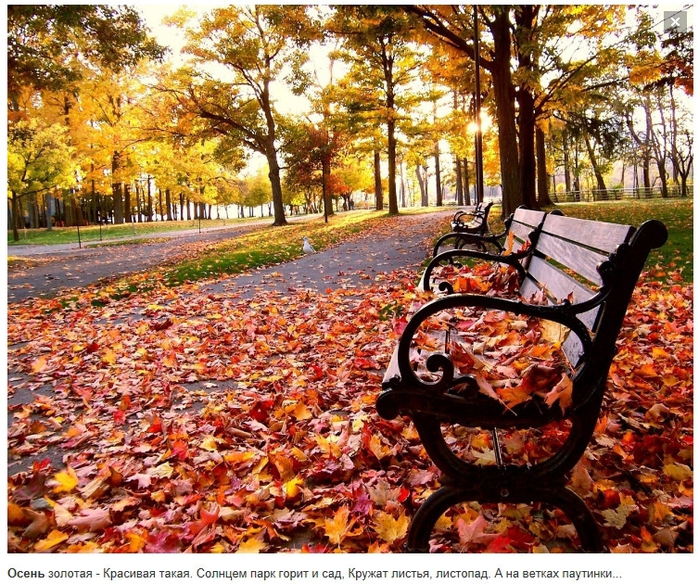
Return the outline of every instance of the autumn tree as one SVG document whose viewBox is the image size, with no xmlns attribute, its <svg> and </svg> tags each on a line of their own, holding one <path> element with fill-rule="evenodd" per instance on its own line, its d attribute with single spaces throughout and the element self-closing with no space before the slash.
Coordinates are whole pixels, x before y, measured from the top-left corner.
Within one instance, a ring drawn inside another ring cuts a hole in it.
<svg viewBox="0 0 699 584">
<path fill-rule="evenodd" d="M 623 21 L 625 6 L 509 6 L 478 6 L 478 16 L 483 25 L 484 32 L 479 53 L 482 67 L 489 75 L 492 89 L 499 135 L 500 163 L 503 192 L 503 210 L 507 214 L 522 203 L 536 206 L 535 189 L 535 138 L 538 121 L 564 105 L 566 99 L 576 100 L 584 92 L 597 87 L 599 72 L 611 66 L 618 68 L 621 33 L 618 23 Z M 474 60 L 474 9 L 470 7 L 448 7 L 417 5 L 404 8 L 419 17 L 426 32 Z"/>
<path fill-rule="evenodd" d="M 165 50 L 152 39 L 139 14 L 133 7 L 110 5 L 71 5 L 8 5 L 7 10 L 8 38 L 7 52 L 8 98 L 12 101 L 23 88 L 30 87 L 35 90 L 58 90 L 83 78 L 85 61 L 109 71 L 117 72 L 134 65 L 143 59 L 161 59 Z"/>
<path fill-rule="evenodd" d="M 43 125 L 40 121 L 35 119 L 27 121 L 22 120 L 10 126 L 7 140 L 8 188 L 11 195 L 13 241 L 19 241 L 18 228 L 23 220 L 21 213 L 20 200 L 24 197 L 33 196 L 58 188 L 70 186 L 75 183 L 75 166 L 72 159 L 72 150 L 68 143 L 66 128 L 60 124 Z"/>
<path fill-rule="evenodd" d="M 336 54 L 350 65 L 349 77 L 358 97 L 346 106 L 349 110 L 385 124 L 386 133 L 388 164 L 389 214 L 398 214 L 398 204 L 396 184 L 397 138 L 396 131 L 401 118 L 410 106 L 415 97 L 407 94 L 407 89 L 413 79 L 420 60 L 415 45 L 410 42 L 411 21 L 406 15 L 389 7 L 377 6 L 337 6 L 335 15 L 330 24 L 332 32 L 339 37 L 343 48 Z M 376 208 L 382 208 L 380 201 Z"/>
<path fill-rule="evenodd" d="M 197 24 L 186 29 L 188 41 L 184 51 L 193 57 L 193 64 L 185 70 L 189 81 L 182 90 L 193 112 L 209 123 L 209 133 L 232 137 L 254 152 L 262 154 L 267 160 L 274 207 L 274 225 L 286 225 L 283 204 L 279 159 L 278 132 L 278 115 L 271 85 L 284 79 L 291 83 L 303 79 L 302 66 L 307 58 L 306 47 L 320 35 L 308 8 L 301 6 L 255 6 L 249 5 L 214 9 L 203 17 Z M 216 66 L 226 68 L 226 75 L 213 74 Z M 187 19 L 181 15 L 174 21 L 185 27 Z"/>
</svg>

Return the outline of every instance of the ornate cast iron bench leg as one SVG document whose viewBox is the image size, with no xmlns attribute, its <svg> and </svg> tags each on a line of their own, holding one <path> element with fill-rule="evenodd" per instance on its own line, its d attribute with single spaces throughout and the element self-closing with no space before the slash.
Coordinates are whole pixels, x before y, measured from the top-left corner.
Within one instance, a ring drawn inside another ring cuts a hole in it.
<svg viewBox="0 0 699 584">
<path fill-rule="evenodd" d="M 483 489 L 456 485 L 444 485 L 426 499 L 413 517 L 405 550 L 412 552 L 429 552 L 429 540 L 434 526 L 441 516 L 452 506 L 468 501 L 528 503 L 535 501 L 549 504 L 562 510 L 574 525 L 580 539 L 582 550 L 588 552 L 601 552 L 605 551 L 597 524 L 590 510 L 581 498 L 571 490 L 563 485 L 556 487 L 534 487 L 523 490 L 521 486 L 517 487 L 518 493 L 510 493 L 511 496 L 484 496 Z"/>
</svg>

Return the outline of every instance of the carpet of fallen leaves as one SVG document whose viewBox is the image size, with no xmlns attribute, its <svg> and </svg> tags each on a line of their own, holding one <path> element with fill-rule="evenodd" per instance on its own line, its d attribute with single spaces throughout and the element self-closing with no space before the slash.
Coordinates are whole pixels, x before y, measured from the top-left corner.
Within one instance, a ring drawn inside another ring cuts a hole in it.
<svg viewBox="0 0 699 584">
<path fill-rule="evenodd" d="M 251 302 L 228 294 L 208 294 L 202 284 L 168 288 L 151 281 L 149 292 L 117 297 L 106 288 L 88 288 L 75 296 L 9 306 L 8 340 L 10 424 L 8 430 L 8 544 L 10 552 L 401 552 L 412 514 L 439 483 L 439 477 L 408 420 L 385 421 L 376 414 L 374 404 L 399 331 L 403 309 L 424 302 L 429 296 L 415 290 L 416 273 L 406 271 L 383 275 L 362 290 L 260 292 Z M 647 274 L 636 291 L 619 343 L 619 353 L 610 372 L 608 400 L 588 452 L 570 479 L 575 489 L 584 496 L 602 526 L 605 543 L 615 552 L 692 552 L 693 531 L 693 368 L 692 287 L 657 283 Z M 497 508 L 472 503 L 453 510 L 438 523 L 432 548 L 442 551 L 565 551 L 577 548 L 576 532 L 557 511 L 524 505 Z"/>
</svg>

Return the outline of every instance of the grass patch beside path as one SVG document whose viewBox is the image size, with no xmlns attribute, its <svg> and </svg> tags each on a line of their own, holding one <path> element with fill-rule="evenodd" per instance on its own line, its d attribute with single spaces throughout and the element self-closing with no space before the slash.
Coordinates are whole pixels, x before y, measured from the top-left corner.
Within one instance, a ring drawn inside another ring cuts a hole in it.
<svg viewBox="0 0 699 584">
<path fill-rule="evenodd" d="M 185 231 L 212 228 L 231 227 L 235 225 L 244 225 L 257 222 L 262 224 L 273 221 L 269 216 L 264 218 L 226 219 L 197 220 L 161 222 L 132 223 L 117 225 L 93 225 L 80 227 L 80 241 L 84 243 L 106 242 L 110 240 L 117 240 L 121 238 L 146 237 L 167 232 Z M 7 241 L 10 248 L 14 245 L 50 245 L 78 243 L 78 233 L 76 227 L 54 227 L 50 232 L 45 229 L 34 229 L 20 230 L 20 241 L 14 242 L 12 230 L 8 230 Z"/>
<path fill-rule="evenodd" d="M 281 227 L 271 227 L 208 246 L 193 257 L 165 270 L 164 279 L 170 285 L 177 285 L 187 281 L 195 281 L 227 274 L 237 274 L 257 268 L 291 261 L 303 255 L 302 246 L 303 235 L 308 236 L 314 248 L 319 251 L 369 229 L 380 229 L 383 222 L 388 216 L 385 212 L 368 211 L 338 214 L 330 217 L 327 224 L 320 218 L 301 223 L 294 223 Z"/>
</svg>

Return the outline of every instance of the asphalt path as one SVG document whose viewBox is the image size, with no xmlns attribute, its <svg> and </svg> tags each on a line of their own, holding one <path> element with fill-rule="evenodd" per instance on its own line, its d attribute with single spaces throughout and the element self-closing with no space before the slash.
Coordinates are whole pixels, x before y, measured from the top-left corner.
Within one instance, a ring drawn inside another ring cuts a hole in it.
<svg viewBox="0 0 699 584">
<path fill-rule="evenodd" d="M 320 289 L 360 286 L 384 273 L 403 268 L 417 267 L 428 255 L 430 242 L 436 235 L 440 221 L 447 215 L 454 214 L 452 210 L 443 212 L 401 216 L 399 231 L 371 232 L 353 240 L 284 264 L 225 279 L 211 286 L 213 292 L 250 295 L 259 290 L 274 287 L 285 289 L 304 287 Z M 195 242 L 214 242 L 237 237 L 254 229 L 265 228 L 269 223 L 258 223 L 224 228 L 174 232 L 155 236 L 157 240 L 148 243 L 126 242 L 119 246 L 86 244 L 80 249 L 77 244 L 48 246 L 10 246 L 7 254 L 23 258 L 8 269 L 8 303 L 16 303 L 35 298 L 50 297 L 64 290 L 87 286 L 100 280 L 118 277 L 152 268 L 167 262 L 187 244 Z"/>
<path fill-rule="evenodd" d="M 187 244 L 198 242 L 216 242 L 237 237 L 245 233 L 269 226 L 269 220 L 246 224 L 239 224 L 227 227 L 159 233 L 146 237 L 142 236 L 110 240 L 100 244 L 96 242 L 85 242 L 81 248 L 78 244 L 42 245 L 18 245 L 8 246 L 7 255 L 17 258 L 8 269 L 8 303 L 15 303 L 34 298 L 49 297 L 63 290 L 83 287 L 99 281 L 138 272 L 167 262 Z"/>
</svg>

